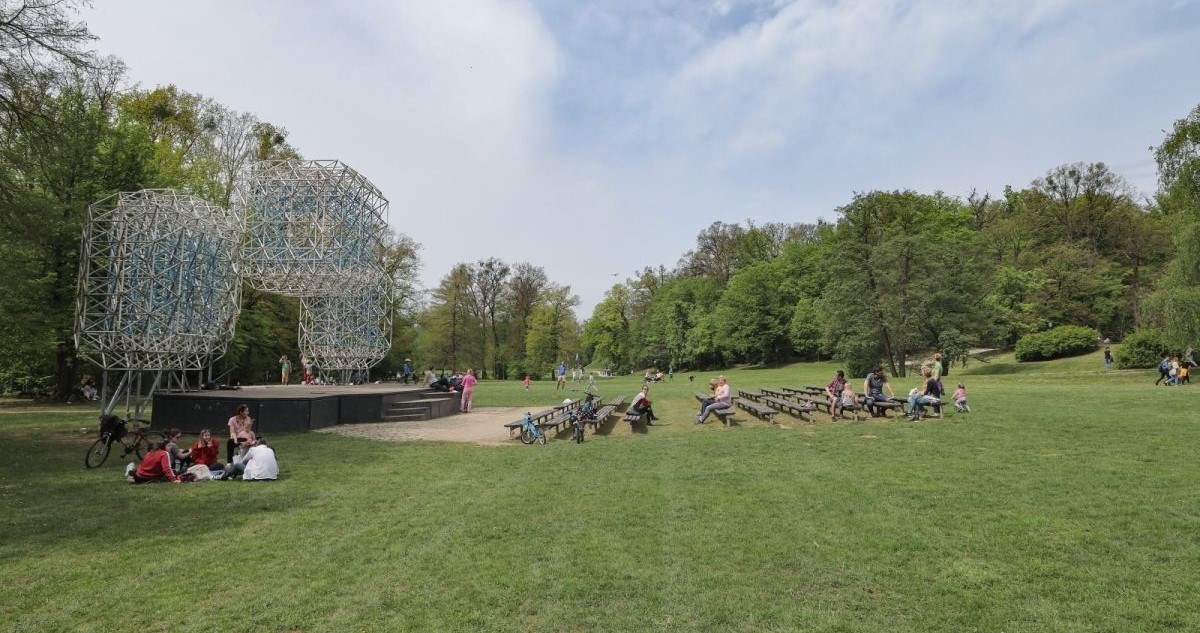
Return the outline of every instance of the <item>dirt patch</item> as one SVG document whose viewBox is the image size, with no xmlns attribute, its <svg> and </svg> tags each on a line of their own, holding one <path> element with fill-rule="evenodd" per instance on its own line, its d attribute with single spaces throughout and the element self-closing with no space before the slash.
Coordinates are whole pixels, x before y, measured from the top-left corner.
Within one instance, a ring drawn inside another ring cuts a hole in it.
<svg viewBox="0 0 1200 633">
<path fill-rule="evenodd" d="M 423 421 L 413 421 L 341 425 L 320 429 L 319 432 L 386 441 L 439 441 L 471 443 L 480 445 L 519 444 L 510 438 L 509 431 L 502 425 L 518 420 L 524 414 L 525 409 L 513 407 L 477 407 L 470 413 Z"/>
</svg>

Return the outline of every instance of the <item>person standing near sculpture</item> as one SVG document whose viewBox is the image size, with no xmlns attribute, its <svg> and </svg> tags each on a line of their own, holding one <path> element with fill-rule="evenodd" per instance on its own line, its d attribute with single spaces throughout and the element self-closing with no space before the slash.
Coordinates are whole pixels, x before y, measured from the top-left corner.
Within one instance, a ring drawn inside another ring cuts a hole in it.
<svg viewBox="0 0 1200 633">
<path fill-rule="evenodd" d="M 477 381 L 472 368 L 468 368 L 465 375 L 462 377 L 461 384 L 460 412 L 469 413 L 472 407 L 473 393 Z"/>
</svg>

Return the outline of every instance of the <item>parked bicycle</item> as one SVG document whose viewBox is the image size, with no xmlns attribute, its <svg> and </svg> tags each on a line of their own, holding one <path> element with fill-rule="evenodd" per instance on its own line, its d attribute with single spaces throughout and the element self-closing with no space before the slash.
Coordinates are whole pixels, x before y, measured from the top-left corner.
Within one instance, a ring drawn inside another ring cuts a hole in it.
<svg viewBox="0 0 1200 633">
<path fill-rule="evenodd" d="M 522 422 L 522 426 L 520 436 L 522 443 L 527 444 L 532 444 L 535 442 L 545 445 L 546 441 L 546 436 L 533 421 L 530 413 L 526 413 Z"/>
<path fill-rule="evenodd" d="M 165 439 L 162 433 L 147 430 L 150 424 L 147 420 L 134 419 L 129 421 L 132 430 L 126 428 L 126 422 L 115 415 L 106 415 L 101 418 L 99 425 L 99 437 L 90 447 L 85 457 L 85 466 L 90 469 L 99 467 L 105 462 L 111 451 L 114 444 L 122 448 L 122 460 L 133 453 L 139 462 L 151 448 Z"/>
</svg>

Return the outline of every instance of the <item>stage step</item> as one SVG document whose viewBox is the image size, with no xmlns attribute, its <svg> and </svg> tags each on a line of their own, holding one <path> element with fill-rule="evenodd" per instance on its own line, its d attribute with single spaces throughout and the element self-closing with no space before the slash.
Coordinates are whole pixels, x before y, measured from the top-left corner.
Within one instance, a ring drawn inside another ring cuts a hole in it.
<svg viewBox="0 0 1200 633">
<path fill-rule="evenodd" d="M 407 413 L 389 413 L 384 415 L 384 422 L 420 421 L 422 421 L 430 419 L 428 412 L 422 411 L 423 412 Z"/>
</svg>

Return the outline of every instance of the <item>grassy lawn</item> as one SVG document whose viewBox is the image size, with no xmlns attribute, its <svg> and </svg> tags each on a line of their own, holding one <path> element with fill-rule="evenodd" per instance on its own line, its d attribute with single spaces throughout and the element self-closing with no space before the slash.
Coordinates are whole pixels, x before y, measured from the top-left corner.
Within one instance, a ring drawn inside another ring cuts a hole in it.
<svg viewBox="0 0 1200 633">
<path fill-rule="evenodd" d="M 926 421 L 800 422 L 782 414 L 775 428 L 742 414 L 734 428 L 692 426 L 693 390 L 703 389 L 709 373 L 652 386 L 651 398 L 663 424 L 635 434 L 620 420 L 580 446 L 560 438 L 544 446 L 383 443 L 323 434 L 273 435 L 283 475 L 280 482 L 129 486 L 116 459 L 91 472 L 81 466 L 96 413 L 91 409 L 16 405 L 0 408 L 0 436 L 10 456 L 0 463 L 0 628 L 9 631 L 697 631 L 1200 631 L 1200 468 L 1196 466 L 1198 385 L 1153 388 L 1154 370 L 1104 373 L 1100 354 L 1063 361 L 1016 365 L 1010 356 L 952 371 L 946 386 L 965 380 L 974 412 Z M 823 384 L 835 368 L 831 363 L 727 371 L 733 389 Z M 484 382 L 476 391 L 476 406 L 544 407 L 567 396 L 543 380 L 526 393 L 518 383 Z M 634 394 L 641 378 L 623 377 L 600 382 L 602 395 Z M 912 376 L 893 385 L 898 395 L 919 382 Z"/>
</svg>

